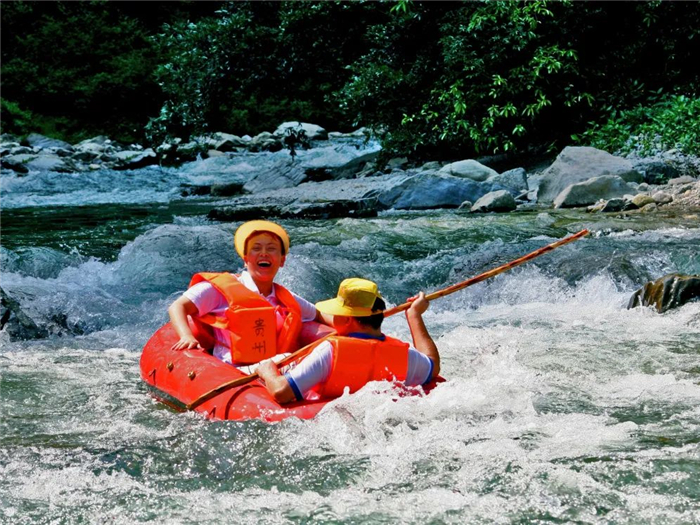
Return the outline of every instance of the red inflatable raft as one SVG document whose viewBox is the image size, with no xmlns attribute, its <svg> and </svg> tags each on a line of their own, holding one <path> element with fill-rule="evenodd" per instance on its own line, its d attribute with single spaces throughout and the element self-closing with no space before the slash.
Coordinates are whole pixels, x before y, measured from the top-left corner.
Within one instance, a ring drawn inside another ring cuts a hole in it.
<svg viewBox="0 0 700 525">
<path fill-rule="evenodd" d="M 245 377 L 244 373 L 233 366 L 225 363 L 203 350 L 172 351 L 171 347 L 179 338 L 169 322 L 159 329 L 144 347 L 140 361 L 141 376 L 158 399 L 178 410 L 184 410 L 202 395 L 236 379 Z M 281 405 L 270 396 L 261 381 L 255 380 L 244 385 L 235 387 L 222 392 L 194 408 L 198 412 L 204 413 L 209 419 L 229 420 L 262 419 L 268 421 L 277 421 L 290 417 L 305 419 L 313 418 L 331 399 L 304 401 Z M 307 344 L 329 333 L 330 328 L 314 323 L 306 323 L 302 335 L 303 344 Z M 433 382 L 423 387 L 426 392 L 432 389 L 437 383 Z"/>
</svg>

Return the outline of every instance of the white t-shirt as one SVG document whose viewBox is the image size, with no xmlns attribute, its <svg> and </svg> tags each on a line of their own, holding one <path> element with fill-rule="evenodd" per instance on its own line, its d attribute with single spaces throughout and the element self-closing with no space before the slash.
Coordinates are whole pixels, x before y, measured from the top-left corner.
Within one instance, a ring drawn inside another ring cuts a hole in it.
<svg viewBox="0 0 700 525">
<path fill-rule="evenodd" d="M 295 367 L 288 371 L 284 375 L 295 394 L 297 400 L 301 400 L 307 397 L 313 387 L 327 380 L 331 372 L 333 356 L 333 349 L 330 341 L 325 341 L 313 350 L 310 355 Z M 409 347 L 407 376 L 404 382 L 407 386 L 422 385 L 430 381 L 433 371 L 433 361 L 427 356 L 421 353 L 413 347 Z M 363 334 L 349 334 L 350 337 L 357 336 L 361 338 L 368 338 Z"/>
<path fill-rule="evenodd" d="M 183 295 L 197 307 L 199 317 L 208 314 L 223 315 L 228 306 L 226 298 L 208 282 L 202 281 L 185 291 Z M 214 328 L 216 344 L 213 350 L 213 355 L 226 363 L 231 363 L 231 354 L 227 345 L 229 338 L 225 330 Z M 262 296 L 248 271 L 243 271 L 238 280 L 249 290 L 259 294 L 273 306 L 277 306 L 280 304 L 276 297 L 274 286 L 271 294 L 267 296 Z M 316 308 L 312 303 L 292 293 L 300 308 L 303 322 L 313 321 L 316 316 Z M 277 318 L 278 326 L 284 321 L 278 311 Z"/>
</svg>

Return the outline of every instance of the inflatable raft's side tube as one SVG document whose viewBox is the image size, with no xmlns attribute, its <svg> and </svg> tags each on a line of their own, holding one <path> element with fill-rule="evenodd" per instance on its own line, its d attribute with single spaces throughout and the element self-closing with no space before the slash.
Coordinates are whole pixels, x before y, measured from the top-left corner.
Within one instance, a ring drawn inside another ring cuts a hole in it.
<svg viewBox="0 0 700 525">
<path fill-rule="evenodd" d="M 238 369 L 217 359 L 204 350 L 188 350 L 174 351 L 170 348 L 179 339 L 174 329 L 169 323 L 159 329 L 146 344 L 141 357 L 140 364 L 142 378 L 151 388 L 157 397 L 171 406 L 182 410 L 203 394 L 221 385 L 244 376 Z M 246 385 L 228 390 L 197 407 L 196 411 L 206 413 L 207 417 L 215 419 L 242 419 L 259 418 L 274 421 L 293 416 L 304 418 L 312 418 L 328 401 L 294 403 L 283 407 L 274 400 L 259 381 L 254 381 Z M 330 329 L 317 323 L 306 323 L 302 332 L 303 345 L 327 334 Z"/>
</svg>

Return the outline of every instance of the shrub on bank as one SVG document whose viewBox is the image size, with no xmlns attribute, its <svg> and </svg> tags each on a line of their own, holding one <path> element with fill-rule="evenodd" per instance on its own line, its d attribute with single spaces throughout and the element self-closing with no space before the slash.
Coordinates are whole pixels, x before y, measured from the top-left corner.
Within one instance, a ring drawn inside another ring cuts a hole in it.
<svg viewBox="0 0 700 525">
<path fill-rule="evenodd" d="M 676 149 L 686 154 L 700 155 L 700 98 L 681 95 L 669 95 L 652 104 L 641 104 L 631 109 L 619 111 L 612 109 L 609 118 L 600 124 L 590 123 L 592 127 L 579 136 L 575 135 L 571 137 L 577 142 L 608 151 L 612 151 L 622 154 L 634 153 L 640 156 L 648 156 L 671 149 Z"/>
</svg>

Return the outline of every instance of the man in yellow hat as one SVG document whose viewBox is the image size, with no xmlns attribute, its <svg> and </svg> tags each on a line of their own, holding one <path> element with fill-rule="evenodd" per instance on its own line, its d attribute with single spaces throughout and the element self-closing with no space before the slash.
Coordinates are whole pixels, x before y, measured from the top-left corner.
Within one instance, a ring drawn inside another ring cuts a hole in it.
<svg viewBox="0 0 700 525">
<path fill-rule="evenodd" d="M 264 361 L 258 366 L 257 373 L 263 379 L 270 394 L 280 403 L 320 398 L 333 398 L 341 395 L 348 389 L 352 393 L 371 381 L 386 380 L 398 380 L 409 386 L 425 384 L 436 377 L 440 370 L 440 358 L 438 350 L 421 317 L 430 305 L 422 292 L 410 300 L 411 305 L 406 314 L 413 341 L 413 346 L 385 335 L 381 332 L 385 304 L 374 283 L 364 279 L 353 278 L 344 280 L 341 284 L 336 298 L 317 303 L 316 307 L 319 311 L 333 316 L 333 326 L 338 334 L 322 342 L 298 365 L 281 376 L 274 362 Z"/>
<path fill-rule="evenodd" d="M 172 324 L 180 338 L 173 346 L 174 350 L 198 348 L 211 348 L 215 356 L 224 361 L 236 365 L 248 365 L 284 353 L 295 350 L 303 322 L 318 320 L 324 323 L 324 317 L 316 309 L 314 305 L 274 282 L 276 274 L 284 264 L 290 246 L 289 235 L 279 224 L 259 220 L 246 222 L 237 229 L 234 238 L 235 249 L 244 261 L 246 270 L 239 275 L 227 273 L 199 273 L 194 276 L 187 291 L 170 306 L 168 310 Z"/>
</svg>

